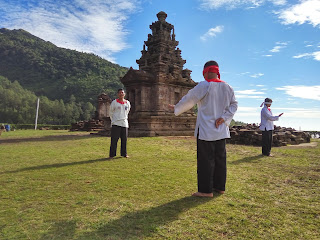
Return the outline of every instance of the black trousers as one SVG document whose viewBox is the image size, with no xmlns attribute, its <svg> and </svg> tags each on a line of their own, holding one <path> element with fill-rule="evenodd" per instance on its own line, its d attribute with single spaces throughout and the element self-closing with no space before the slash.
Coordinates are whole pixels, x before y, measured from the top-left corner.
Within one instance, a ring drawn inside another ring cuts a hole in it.
<svg viewBox="0 0 320 240">
<path fill-rule="evenodd" d="M 268 156 L 270 155 L 272 144 L 273 135 L 273 131 L 271 130 L 268 131 L 266 130 L 264 131 L 262 131 L 262 154 Z"/>
<path fill-rule="evenodd" d="M 197 141 L 197 165 L 198 187 L 198 192 L 207 193 L 212 193 L 214 189 L 225 191 L 226 179 L 227 174 L 226 157 L 226 143 L 225 139 L 214 141 L 205 141 L 198 138 Z"/>
<path fill-rule="evenodd" d="M 120 137 L 121 140 L 121 156 L 125 157 L 126 155 L 127 157 L 127 142 L 128 132 L 128 128 L 115 125 L 112 125 L 111 132 L 111 143 L 110 148 L 109 157 L 113 157 L 116 156 L 117 144 Z"/>
</svg>

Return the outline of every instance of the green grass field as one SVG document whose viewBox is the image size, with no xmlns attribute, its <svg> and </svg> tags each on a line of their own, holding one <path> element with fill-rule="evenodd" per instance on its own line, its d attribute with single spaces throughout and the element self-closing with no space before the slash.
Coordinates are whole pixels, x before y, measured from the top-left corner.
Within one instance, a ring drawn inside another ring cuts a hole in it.
<svg viewBox="0 0 320 240">
<path fill-rule="evenodd" d="M 232 239 L 320 239 L 320 142 L 315 140 L 318 146 L 272 148 L 273 157 L 262 157 L 260 147 L 227 145 L 228 157 L 228 172 L 226 194 L 216 196 L 212 199 L 204 199 L 189 196 L 197 190 L 196 173 L 196 146 L 194 138 L 183 137 L 128 138 L 128 159 L 119 157 L 107 161 L 110 139 L 85 133 L 72 133 L 64 130 L 48 131 L 23 130 L 3 133 L 0 138 L 0 239 L 87 239 L 91 240 L 104 239 Z"/>
</svg>

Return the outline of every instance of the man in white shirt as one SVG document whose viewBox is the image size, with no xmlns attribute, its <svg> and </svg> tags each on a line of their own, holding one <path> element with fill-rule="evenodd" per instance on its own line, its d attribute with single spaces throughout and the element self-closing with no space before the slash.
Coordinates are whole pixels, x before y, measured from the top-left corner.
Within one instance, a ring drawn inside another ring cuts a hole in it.
<svg viewBox="0 0 320 240">
<path fill-rule="evenodd" d="M 131 106 L 129 101 L 124 99 L 125 95 L 125 93 L 123 89 L 119 89 L 118 92 L 118 99 L 113 100 L 110 106 L 109 114 L 110 116 L 112 128 L 111 129 L 111 141 L 110 148 L 109 157 L 112 158 L 116 156 L 117 144 L 120 137 L 121 139 L 121 156 L 124 157 L 129 157 L 127 154 L 127 140 L 129 124 L 128 123 L 128 116 Z"/>
<path fill-rule="evenodd" d="M 217 62 L 213 61 L 209 61 L 204 66 L 203 75 L 206 81 L 200 82 L 192 89 L 175 105 L 169 105 L 169 108 L 174 109 L 174 114 L 177 116 L 190 109 L 197 103 L 198 108 L 197 121 L 194 135 L 197 137 L 197 164 L 198 186 L 198 192 L 191 195 L 201 197 L 213 197 L 213 191 L 223 194 L 225 190 L 227 168 L 226 170 L 226 138 L 230 138 L 229 125 L 237 109 L 238 104 L 235 98 L 233 88 L 220 79 L 219 67 Z"/>
<path fill-rule="evenodd" d="M 267 97 L 263 103 L 262 103 L 260 107 L 264 106 L 261 111 L 261 123 L 259 129 L 262 130 L 262 154 L 265 156 L 273 156 L 269 153 L 271 152 L 272 142 L 272 138 L 274 127 L 273 121 L 278 121 L 279 117 L 283 115 L 283 113 L 282 113 L 278 116 L 273 116 L 270 107 L 272 103 L 272 99 L 268 98 Z"/>
</svg>

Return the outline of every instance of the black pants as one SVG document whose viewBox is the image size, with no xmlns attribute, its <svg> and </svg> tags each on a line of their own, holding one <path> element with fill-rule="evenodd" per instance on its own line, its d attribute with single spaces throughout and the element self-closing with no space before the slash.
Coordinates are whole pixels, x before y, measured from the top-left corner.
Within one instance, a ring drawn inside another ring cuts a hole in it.
<svg viewBox="0 0 320 240">
<path fill-rule="evenodd" d="M 270 155 L 272 145 L 272 141 L 273 131 L 271 130 L 267 131 L 266 129 L 266 131 L 262 131 L 262 154 L 268 156 Z"/>
<path fill-rule="evenodd" d="M 226 159 L 226 143 L 225 139 L 214 141 L 206 141 L 197 139 L 197 165 L 198 187 L 198 192 L 207 193 L 212 193 L 214 189 L 225 191 L 226 179 L 227 172 Z"/>
<path fill-rule="evenodd" d="M 125 157 L 126 155 L 127 157 L 127 144 L 128 128 L 115 125 L 112 125 L 111 132 L 111 143 L 110 148 L 109 157 L 113 157 L 116 156 L 117 144 L 120 137 L 121 140 L 121 156 Z"/>
</svg>

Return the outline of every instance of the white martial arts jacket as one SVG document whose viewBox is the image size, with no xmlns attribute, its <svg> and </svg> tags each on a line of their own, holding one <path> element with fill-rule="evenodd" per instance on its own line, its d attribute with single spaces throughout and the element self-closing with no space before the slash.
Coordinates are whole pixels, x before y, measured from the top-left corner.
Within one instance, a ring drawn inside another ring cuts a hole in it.
<svg viewBox="0 0 320 240">
<path fill-rule="evenodd" d="M 261 111 L 261 123 L 259 128 L 260 130 L 265 131 L 274 130 L 274 126 L 273 121 L 277 121 L 279 120 L 279 116 L 273 116 L 271 110 L 270 111 L 266 105 L 265 104 Z"/>
<path fill-rule="evenodd" d="M 113 100 L 110 106 L 109 113 L 109 114 L 111 121 L 111 125 L 115 125 L 128 128 L 129 127 L 128 120 L 128 116 L 131 106 L 129 101 L 128 100 L 124 100 L 126 101 L 124 104 L 118 103 L 116 98 L 115 100 Z"/>
<path fill-rule="evenodd" d="M 227 138 L 230 138 L 229 125 L 237 109 L 238 104 L 235 98 L 234 92 L 231 86 L 224 82 L 212 82 L 202 81 L 192 89 L 175 105 L 174 114 L 177 116 L 190 109 L 196 104 L 198 105 L 198 110 L 196 126 L 194 134 L 196 138 L 199 128 L 199 139 L 207 141 L 214 141 Z M 225 121 L 225 123 L 220 125 L 217 129 L 215 126 L 215 120 L 222 117 Z"/>
</svg>

